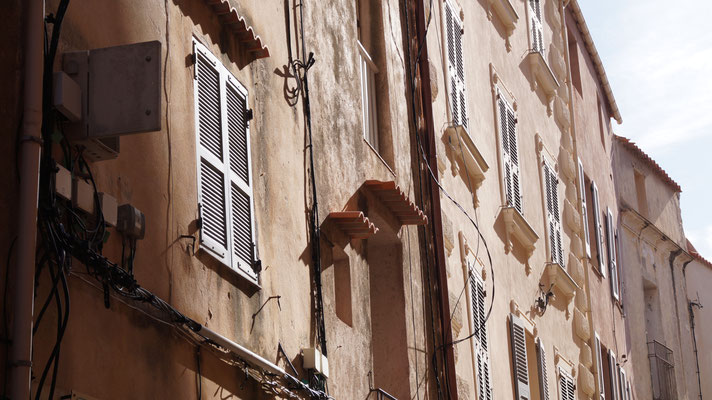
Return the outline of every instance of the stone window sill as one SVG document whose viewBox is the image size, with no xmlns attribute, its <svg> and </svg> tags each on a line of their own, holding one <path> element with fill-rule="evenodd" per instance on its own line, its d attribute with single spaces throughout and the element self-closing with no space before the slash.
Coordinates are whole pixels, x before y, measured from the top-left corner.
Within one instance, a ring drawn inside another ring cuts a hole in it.
<svg viewBox="0 0 712 400">
<path fill-rule="evenodd" d="M 527 56 L 529 60 L 530 66 L 534 75 L 533 86 L 533 90 L 540 86 L 547 96 L 547 111 L 548 115 L 552 115 L 552 103 L 557 90 L 559 86 L 559 83 L 548 64 L 540 52 L 531 51 Z"/>
<path fill-rule="evenodd" d="M 456 162 L 452 163 L 453 174 L 461 173 L 463 169 L 458 166 L 462 165 L 467 175 L 468 181 L 472 183 L 472 190 L 475 197 L 475 202 L 474 206 L 478 207 L 479 203 L 476 194 L 477 190 L 481 185 L 485 178 L 485 173 L 489 168 L 488 164 L 474 143 L 471 139 L 469 134 L 464 126 L 457 126 L 446 128 L 445 135 L 446 143 L 449 145 L 453 155 Z"/>
</svg>

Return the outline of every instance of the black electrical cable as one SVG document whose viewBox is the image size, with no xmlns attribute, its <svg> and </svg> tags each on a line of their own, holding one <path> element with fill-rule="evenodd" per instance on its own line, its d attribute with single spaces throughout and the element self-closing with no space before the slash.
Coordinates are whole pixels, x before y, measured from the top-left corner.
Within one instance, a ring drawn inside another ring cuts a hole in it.
<svg viewBox="0 0 712 400">
<path fill-rule="evenodd" d="M 6 262 L 5 278 L 3 284 L 3 312 L 4 334 L 4 340 L 6 341 L 5 358 L 5 368 L 8 366 L 8 358 L 10 353 L 9 349 L 10 345 L 9 332 L 9 325 L 7 317 L 7 294 L 9 274 L 12 253 L 18 237 L 15 235 L 9 247 Z M 6 398 L 7 378 L 9 376 L 6 368 L 3 380 L 3 392 L 2 390 L 3 399 Z"/>
<path fill-rule="evenodd" d="M 326 336 L 321 276 L 320 231 L 319 222 L 318 199 L 314 163 L 314 148 L 312 136 L 310 101 L 308 81 L 308 72 L 315 61 L 313 57 L 313 53 L 309 53 L 309 56 L 305 62 L 301 62 L 300 66 L 303 72 L 301 77 L 304 102 L 303 106 L 307 128 L 309 144 L 310 180 L 312 191 L 312 205 L 310 223 L 311 237 L 312 257 L 316 295 L 315 308 L 317 323 L 317 330 L 322 354 L 326 357 L 328 353 Z M 299 7 L 300 31 L 301 37 L 302 57 L 306 55 L 305 37 L 304 35 L 303 0 L 301 0 Z"/>
<path fill-rule="evenodd" d="M 196 362 L 197 366 L 198 394 L 197 398 L 200 400 L 202 399 L 202 380 L 201 363 L 201 359 L 200 346 L 196 347 Z"/>
<path fill-rule="evenodd" d="M 439 371 L 436 357 L 438 345 L 436 339 L 433 306 L 432 285 L 430 277 L 431 274 L 430 261 L 428 254 L 429 244 L 426 230 L 423 227 L 423 236 L 425 243 L 424 249 L 425 253 L 426 281 L 428 289 L 428 295 L 430 307 L 430 327 L 434 353 L 433 354 L 432 366 L 436 383 L 438 398 L 442 398 L 443 394 L 440 379 Z M 411 63 L 410 54 L 410 26 L 409 9 L 407 5 L 407 0 L 405 0 L 403 9 L 406 15 L 406 36 L 407 38 L 406 53 L 408 61 L 408 71 L 411 87 L 411 112 L 413 120 L 412 122 L 415 129 L 415 135 L 419 143 L 419 137 L 417 115 L 415 103 L 416 102 L 414 73 L 412 63 L 417 67 L 418 59 Z M 420 192 L 419 201 L 420 208 L 424 211 L 424 189 L 422 179 L 422 173 L 419 167 L 418 172 L 419 192 Z"/>
</svg>

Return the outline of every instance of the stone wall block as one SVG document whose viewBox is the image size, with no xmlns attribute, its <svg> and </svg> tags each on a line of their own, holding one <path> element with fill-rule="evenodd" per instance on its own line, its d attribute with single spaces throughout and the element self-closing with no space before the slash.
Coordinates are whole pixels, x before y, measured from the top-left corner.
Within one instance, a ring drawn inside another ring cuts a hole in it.
<svg viewBox="0 0 712 400">
<path fill-rule="evenodd" d="M 584 273 L 583 266 L 579 259 L 572 253 L 570 253 L 569 256 L 567 267 L 569 273 L 579 287 L 583 287 L 585 283 L 585 278 Z"/>
<path fill-rule="evenodd" d="M 575 233 L 581 233 L 581 217 L 575 206 L 567 199 L 564 202 L 564 218 L 567 224 L 571 230 Z M 575 186 L 573 185 L 567 185 L 570 186 Z"/>
<path fill-rule="evenodd" d="M 582 311 L 583 312 L 588 312 L 589 310 L 587 293 L 583 290 L 580 290 L 576 292 L 575 303 L 576 308 Z"/>
<path fill-rule="evenodd" d="M 576 167 L 570 152 L 568 151 L 560 151 L 558 161 L 561 172 L 570 180 L 574 180 L 576 177 Z"/>
<path fill-rule="evenodd" d="M 578 371 L 578 387 L 580 391 L 584 393 L 588 396 L 592 396 L 595 391 L 595 381 L 594 376 L 587 367 L 582 364 L 579 364 Z"/>
<path fill-rule="evenodd" d="M 591 348 L 589 344 L 584 342 L 581 348 L 580 357 L 580 362 L 587 368 L 591 368 L 593 364 L 592 357 L 592 352 Z"/>
<path fill-rule="evenodd" d="M 588 320 L 585 314 L 578 309 L 574 309 L 574 316 L 573 320 L 575 331 L 577 335 L 580 339 L 584 341 L 588 341 L 590 337 L 590 334 Z"/>
</svg>

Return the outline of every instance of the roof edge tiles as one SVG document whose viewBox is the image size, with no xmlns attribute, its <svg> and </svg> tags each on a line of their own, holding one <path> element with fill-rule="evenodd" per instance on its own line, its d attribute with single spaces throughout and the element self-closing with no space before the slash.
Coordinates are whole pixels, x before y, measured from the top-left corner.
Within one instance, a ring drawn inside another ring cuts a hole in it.
<svg viewBox="0 0 712 400">
<path fill-rule="evenodd" d="M 367 180 L 364 184 L 393 214 L 402 225 L 423 225 L 427 224 L 427 217 L 407 196 L 394 181 L 389 181 Z"/>
<path fill-rule="evenodd" d="M 229 0 L 204 0 L 205 3 L 210 6 L 219 17 L 221 24 L 233 31 L 235 37 L 238 41 L 246 50 L 250 56 L 252 61 L 257 59 L 269 57 L 270 53 L 268 47 L 262 43 L 262 39 L 256 34 L 251 26 L 247 24 L 246 20 L 239 14 L 235 8 L 231 6 Z"/>
<path fill-rule="evenodd" d="M 708 267 L 708 268 L 712 269 L 712 262 L 709 261 L 702 256 L 696 249 L 690 241 L 690 240 L 686 238 L 687 249 L 690 254 L 691 255 L 701 263 Z"/>
<path fill-rule="evenodd" d="M 641 149 L 634 142 L 627 138 L 620 136 L 614 134 L 614 138 L 620 143 L 629 151 L 644 162 L 649 167 L 666 183 L 678 193 L 682 191 L 678 183 L 673 180 L 661 166 Z"/>
<path fill-rule="evenodd" d="M 570 0 L 569 5 L 572 9 L 572 13 L 575 18 L 576 22 L 583 37 L 585 46 L 592 59 L 595 68 L 598 74 L 611 110 L 611 115 L 620 125 L 622 122 L 622 118 L 615 99 L 599 54 L 595 46 L 593 39 L 586 23 L 581 9 L 578 3 L 578 0 Z"/>
<path fill-rule="evenodd" d="M 380 230 L 360 211 L 344 211 L 340 212 L 331 212 L 326 218 L 333 220 L 336 225 L 353 239 L 365 239 L 372 235 L 377 233 Z"/>
</svg>

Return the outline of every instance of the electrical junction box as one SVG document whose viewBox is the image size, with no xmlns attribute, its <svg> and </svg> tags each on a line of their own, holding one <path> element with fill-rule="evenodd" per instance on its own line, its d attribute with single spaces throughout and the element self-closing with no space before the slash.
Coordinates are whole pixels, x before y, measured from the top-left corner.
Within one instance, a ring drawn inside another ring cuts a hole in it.
<svg viewBox="0 0 712 400">
<path fill-rule="evenodd" d="M 77 82 L 64 72 L 60 71 L 54 73 L 53 80 L 54 85 L 53 96 L 53 106 L 59 111 L 70 121 L 75 122 L 80 121 L 82 116 L 82 94 L 81 89 Z"/>
<path fill-rule="evenodd" d="M 71 173 L 65 168 L 58 164 L 56 166 L 58 170 L 54 175 L 54 186 L 56 194 L 66 200 L 72 201 L 72 192 L 73 190 Z"/>
<path fill-rule="evenodd" d="M 306 348 L 302 349 L 303 363 L 303 368 L 307 369 L 311 369 L 328 378 L 329 374 L 328 360 L 318 349 L 314 348 Z"/>
<path fill-rule="evenodd" d="M 129 204 L 125 204 L 118 207 L 117 219 L 117 223 L 116 227 L 119 232 L 123 233 L 126 237 L 136 239 L 143 239 L 145 235 L 145 215 L 140 210 Z"/>
<path fill-rule="evenodd" d="M 73 206 L 80 209 L 89 214 L 93 214 L 94 210 L 94 190 L 92 185 L 81 179 L 73 178 L 73 191 L 72 196 Z"/>
<path fill-rule="evenodd" d="M 83 145 L 88 149 L 87 156 L 95 161 L 114 158 L 118 155 L 118 137 L 124 135 L 161 130 L 161 43 L 157 41 L 146 42 L 78 52 L 65 53 L 63 59 L 63 72 L 78 84 L 81 90 L 81 119 L 77 122 L 67 124 L 65 131 L 70 141 Z"/>
<path fill-rule="evenodd" d="M 102 211 L 105 224 L 112 227 L 116 226 L 117 222 L 118 205 L 116 199 L 110 195 L 103 192 L 98 193 L 99 203 Z"/>
</svg>

